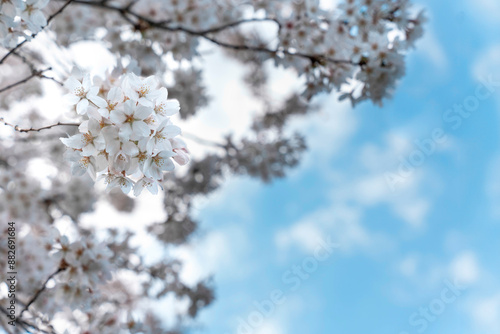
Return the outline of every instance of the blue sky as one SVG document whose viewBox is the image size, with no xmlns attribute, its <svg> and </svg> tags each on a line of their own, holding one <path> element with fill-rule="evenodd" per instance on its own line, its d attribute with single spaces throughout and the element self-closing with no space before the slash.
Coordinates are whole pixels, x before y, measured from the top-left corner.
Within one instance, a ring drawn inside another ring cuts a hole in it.
<svg viewBox="0 0 500 334">
<path fill-rule="evenodd" d="M 340 333 L 400 334 L 405 333 L 498 333 L 500 329 L 500 272 L 498 264 L 500 223 L 500 177 L 497 173 L 500 167 L 499 133 L 500 87 L 483 99 L 474 98 L 476 93 L 488 93 L 480 79 L 490 76 L 500 82 L 500 5 L 494 0 L 418 1 L 419 6 L 426 8 L 429 18 L 425 37 L 407 59 L 407 74 L 399 84 L 393 98 L 381 108 L 365 103 L 353 110 L 347 104 L 335 102 L 335 96 L 317 98 L 323 107 L 319 113 L 306 119 L 296 120 L 290 127 L 302 130 L 307 136 L 310 149 L 299 167 L 291 171 L 288 178 L 265 185 L 251 179 L 233 177 L 219 192 L 200 204 L 201 231 L 189 251 L 182 254 L 189 263 L 186 276 L 214 274 L 217 300 L 198 320 L 193 333 L 253 333 L 257 334 Z M 319 244 L 330 237 L 337 245 L 326 260 L 315 257 Z M 403 160 L 410 161 L 410 169 L 392 189 L 387 181 L 387 174 L 396 175 Z M 446 111 L 464 102 L 471 111 L 468 117 L 456 115 Z M 429 143 L 436 130 L 438 134 L 428 153 L 422 153 L 415 141 Z M 306 279 L 290 272 L 294 265 L 310 271 Z M 280 291 L 281 295 L 271 308 L 267 302 Z M 255 303 L 268 306 L 261 312 Z"/>
</svg>

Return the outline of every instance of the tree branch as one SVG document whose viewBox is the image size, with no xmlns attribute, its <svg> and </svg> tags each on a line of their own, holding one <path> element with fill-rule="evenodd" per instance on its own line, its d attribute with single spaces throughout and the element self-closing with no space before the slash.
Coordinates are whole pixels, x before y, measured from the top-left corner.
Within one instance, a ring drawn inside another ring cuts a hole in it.
<svg viewBox="0 0 500 334">
<path fill-rule="evenodd" d="M 48 17 L 46 25 L 42 27 L 40 31 L 43 31 L 55 17 L 61 13 L 73 0 L 67 0 L 65 4 L 62 6 L 54 13 Z M 28 42 L 28 38 L 25 38 L 24 40 L 8 51 L 6 55 L 5 54 L 1 60 L 0 58 L 0 65 L 4 63 L 7 58 L 8 58 L 27 42 Z M 31 38 L 35 38 L 38 34 L 39 32 L 32 34 Z"/>
<path fill-rule="evenodd" d="M 65 268 L 59 267 L 58 270 L 53 273 L 47 278 L 42 287 L 38 290 L 36 292 L 34 295 L 25 306 L 21 312 L 19 316 L 19 318 L 21 318 L 24 312 L 28 310 L 29 306 L 36 301 L 36 300 L 40 295 L 46 288 L 47 283 L 56 275 L 64 270 L 65 270 Z"/>
<path fill-rule="evenodd" d="M 60 81 L 52 77 L 49 77 L 45 75 L 42 74 L 38 76 L 41 77 L 39 78 L 50 80 L 56 83 L 60 86 L 63 86 L 64 85 L 63 82 Z"/>
<path fill-rule="evenodd" d="M 40 78 L 49 79 L 54 81 L 61 85 L 63 84 L 53 78 L 43 75 L 44 72 L 49 71 L 52 69 L 50 67 L 42 70 L 39 70 L 33 69 L 31 75 L 30 75 L 19 81 L 2 88 L 0 88 L 0 93 L 2 93 L 10 89 L 25 83 L 36 77 Z"/>
<path fill-rule="evenodd" d="M 6 121 L 3 117 L 0 117 L 0 122 L 7 126 L 11 127 L 16 131 L 23 133 L 32 132 L 38 132 L 42 130 L 48 129 L 59 126 L 78 126 L 81 124 L 77 123 L 70 123 L 58 122 L 58 123 L 38 128 L 34 128 L 32 127 L 28 129 L 29 128 L 21 128 L 17 125 L 15 125 Z"/>
<path fill-rule="evenodd" d="M 307 59 L 314 63 L 328 62 L 338 64 L 361 65 L 348 59 L 335 59 L 317 54 L 310 54 L 298 52 L 292 52 L 286 49 L 278 49 L 274 50 L 263 47 L 243 45 L 237 45 L 224 42 L 208 35 L 219 32 L 224 30 L 247 22 L 256 21 L 274 21 L 280 24 L 275 20 L 270 18 L 264 19 L 256 19 L 242 20 L 202 31 L 197 31 L 181 26 L 168 26 L 169 21 L 158 22 L 137 13 L 131 10 L 132 6 L 120 7 L 109 5 L 107 1 L 97 1 L 75 0 L 72 3 L 97 7 L 119 13 L 125 20 L 135 27 L 141 27 L 141 22 L 150 27 L 172 32 L 183 32 L 193 36 L 199 37 L 211 42 L 221 47 L 234 50 L 242 50 L 265 53 L 275 56 L 280 53 L 285 55 Z M 126 15 L 133 17 L 139 21 L 135 22 Z"/>
</svg>

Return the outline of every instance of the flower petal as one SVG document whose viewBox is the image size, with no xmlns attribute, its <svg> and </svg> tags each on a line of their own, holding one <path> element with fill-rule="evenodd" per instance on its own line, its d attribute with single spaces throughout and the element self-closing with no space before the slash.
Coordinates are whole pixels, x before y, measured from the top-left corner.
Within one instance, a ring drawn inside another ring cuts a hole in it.
<svg viewBox="0 0 500 334">
<path fill-rule="evenodd" d="M 60 138 L 61 142 L 67 146 L 68 147 L 75 149 L 81 149 L 83 148 L 85 144 L 85 140 L 83 135 L 82 134 L 78 134 L 67 138 Z"/>
<path fill-rule="evenodd" d="M 77 112 L 80 116 L 81 115 L 85 114 L 89 105 L 89 101 L 86 99 L 82 99 L 77 105 Z"/>
<path fill-rule="evenodd" d="M 142 121 L 134 121 L 132 125 L 133 132 L 135 136 L 144 137 L 148 136 L 150 134 L 151 130 L 150 130 L 148 125 Z"/>
<path fill-rule="evenodd" d="M 98 96 L 94 95 L 87 95 L 87 98 L 91 101 L 96 105 L 101 108 L 106 108 L 108 105 L 106 101 L 102 98 Z"/>
<path fill-rule="evenodd" d="M 125 114 L 122 111 L 118 110 L 112 110 L 110 114 L 110 120 L 116 124 L 121 124 L 125 122 L 127 118 Z"/>
<path fill-rule="evenodd" d="M 64 86 L 64 87 L 71 91 L 72 93 L 77 89 L 81 88 L 82 87 L 81 82 L 80 82 L 75 78 L 72 76 L 71 76 L 65 81 Z"/>
</svg>

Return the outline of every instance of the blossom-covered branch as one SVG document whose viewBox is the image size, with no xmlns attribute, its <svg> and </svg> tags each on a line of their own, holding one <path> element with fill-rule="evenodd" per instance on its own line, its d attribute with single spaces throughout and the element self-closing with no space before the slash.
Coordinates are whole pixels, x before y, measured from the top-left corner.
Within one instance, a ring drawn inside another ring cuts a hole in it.
<svg viewBox="0 0 500 334">
<path fill-rule="evenodd" d="M 176 25 L 170 25 L 171 21 L 156 21 L 132 11 L 133 3 L 132 1 L 129 6 L 121 7 L 115 6 L 110 4 L 106 1 L 98 1 L 72 0 L 76 4 L 94 6 L 119 13 L 123 17 L 137 29 L 142 30 L 152 28 L 160 29 L 171 32 L 183 32 L 196 37 L 200 37 L 221 47 L 233 50 L 239 50 L 255 52 L 260 52 L 268 54 L 274 57 L 280 54 L 307 59 L 314 63 L 328 62 L 333 63 L 339 63 L 355 65 L 361 65 L 348 59 L 337 59 L 319 54 L 310 54 L 294 51 L 290 51 L 286 49 L 271 49 L 264 47 L 239 44 L 234 44 L 228 43 L 211 36 L 211 34 L 220 32 L 240 25 L 244 23 L 253 22 L 262 22 L 269 21 L 279 23 L 276 19 L 269 18 L 259 19 L 246 19 L 203 30 L 194 30 L 184 26 Z M 130 20 L 128 16 L 135 18 L 135 21 Z"/>
</svg>

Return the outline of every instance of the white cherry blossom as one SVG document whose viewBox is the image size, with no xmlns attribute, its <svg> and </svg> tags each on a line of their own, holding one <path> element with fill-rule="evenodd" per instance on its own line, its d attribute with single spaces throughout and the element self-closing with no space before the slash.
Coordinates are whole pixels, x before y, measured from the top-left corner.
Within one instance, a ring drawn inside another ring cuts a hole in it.
<svg viewBox="0 0 500 334">
<path fill-rule="evenodd" d="M 138 180 L 134 186 L 134 194 L 135 196 L 139 196 L 142 192 L 144 188 L 148 189 L 148 190 L 151 194 L 156 195 L 158 192 L 158 188 L 163 189 L 161 185 L 158 181 L 151 178 L 145 177 L 144 177 L 139 180 Z"/>
<path fill-rule="evenodd" d="M 88 121 L 84 121 L 79 127 L 80 132 L 82 133 L 66 138 L 59 139 L 68 147 L 74 149 L 81 150 L 82 154 L 87 156 L 94 155 L 100 150 L 104 149 L 105 145 L 105 141 L 103 136 L 101 134 L 100 124 L 94 119 L 89 119 Z"/>
<path fill-rule="evenodd" d="M 123 86 L 123 90 L 125 94 L 133 100 L 144 106 L 150 107 L 154 107 L 154 100 L 158 98 L 161 94 L 160 90 L 156 89 L 158 85 L 158 80 L 153 76 L 143 79 L 137 76 L 133 73 L 129 73 L 131 74 L 127 76 Z"/>
<path fill-rule="evenodd" d="M 181 134 L 181 130 L 179 127 L 172 124 L 168 118 L 160 124 L 152 136 L 150 142 L 149 141 L 151 151 L 155 150 L 167 150 L 172 151 L 172 146 L 169 139 L 173 138 Z"/>
<path fill-rule="evenodd" d="M 107 106 L 99 108 L 98 112 L 101 116 L 105 118 L 109 118 L 110 116 L 111 111 L 115 110 L 119 104 L 123 102 L 124 100 L 124 96 L 122 91 L 120 87 L 112 87 L 109 91 L 107 95 L 106 102 Z"/>
<path fill-rule="evenodd" d="M 152 109 L 141 105 L 137 105 L 133 100 L 129 100 L 124 103 L 123 108 L 113 110 L 110 114 L 110 120 L 119 125 L 119 134 L 120 138 L 127 140 L 131 138 L 136 139 L 149 135 L 151 131 L 150 126 L 144 121 L 152 114 Z"/>
<path fill-rule="evenodd" d="M 42 10 L 49 2 L 49 0 L 26 0 L 24 7 L 21 13 L 21 17 L 27 25 L 30 30 L 34 32 L 39 32 L 46 24 L 47 26 L 47 21 L 44 14 Z"/>
<path fill-rule="evenodd" d="M 171 157 L 175 156 L 175 152 L 174 154 L 173 151 L 161 151 L 161 152 L 148 158 L 145 163 L 144 168 L 144 174 L 148 177 L 158 180 L 161 179 L 164 171 L 171 171 L 175 169 L 175 167 L 172 161 Z"/>
<path fill-rule="evenodd" d="M 77 71 L 73 71 L 72 75 L 65 81 L 64 86 L 71 92 L 65 96 L 67 100 L 71 105 L 76 105 L 76 110 L 79 115 L 82 115 L 86 113 L 90 103 L 91 102 L 100 107 L 105 109 L 108 105 L 105 100 L 97 95 L 99 91 L 99 87 L 93 86 L 89 74 L 86 74 L 81 77 L 81 80 L 76 78 L 80 76 L 77 69 Z"/>
</svg>

